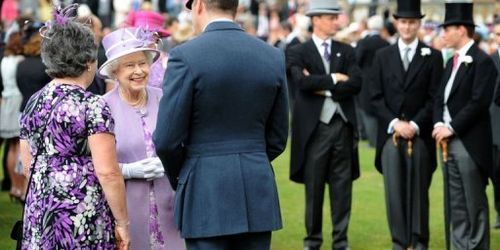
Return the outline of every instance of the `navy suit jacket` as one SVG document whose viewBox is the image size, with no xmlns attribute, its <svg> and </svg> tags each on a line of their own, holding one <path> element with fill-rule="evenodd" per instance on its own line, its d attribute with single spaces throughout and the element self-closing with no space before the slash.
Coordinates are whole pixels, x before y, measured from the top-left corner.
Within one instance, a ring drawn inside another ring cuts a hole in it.
<svg viewBox="0 0 500 250">
<path fill-rule="evenodd" d="M 157 153 L 165 167 L 172 186 L 176 188 L 175 221 L 184 238 L 195 238 L 277 230 L 282 227 L 275 177 L 270 162 L 285 150 L 288 133 L 288 103 L 284 56 L 282 52 L 247 34 L 236 24 L 231 22 L 212 22 L 200 36 L 172 50 L 169 59 L 154 139 Z"/>
</svg>

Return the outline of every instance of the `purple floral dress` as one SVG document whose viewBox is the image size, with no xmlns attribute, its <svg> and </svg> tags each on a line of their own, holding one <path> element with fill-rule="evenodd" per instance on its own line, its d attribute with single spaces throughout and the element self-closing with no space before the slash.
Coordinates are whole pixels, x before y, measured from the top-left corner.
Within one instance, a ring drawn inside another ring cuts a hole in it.
<svg viewBox="0 0 500 250">
<path fill-rule="evenodd" d="M 96 175 L 88 146 L 88 136 L 99 133 L 113 133 L 114 123 L 109 108 L 101 98 L 92 94 L 77 86 L 62 84 L 50 83 L 34 95 L 28 102 L 20 121 L 21 129 L 21 138 L 29 141 L 32 158 L 30 169 L 32 173 L 32 179 L 25 207 L 22 249 L 115 249 L 113 218 Z"/>
</svg>

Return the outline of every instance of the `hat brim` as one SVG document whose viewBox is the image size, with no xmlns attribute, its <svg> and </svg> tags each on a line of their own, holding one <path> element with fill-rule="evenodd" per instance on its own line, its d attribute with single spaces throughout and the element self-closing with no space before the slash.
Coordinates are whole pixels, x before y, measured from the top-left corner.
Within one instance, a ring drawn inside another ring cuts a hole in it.
<svg viewBox="0 0 500 250">
<path fill-rule="evenodd" d="M 314 16 L 323 15 L 337 15 L 342 14 L 342 10 L 340 9 L 311 9 L 306 12 L 305 15 L 310 17 Z"/>
<path fill-rule="evenodd" d="M 135 49 L 131 49 L 123 51 L 122 52 L 115 55 L 111 58 L 108 58 L 105 63 L 104 62 L 98 70 L 97 75 L 101 78 L 106 79 L 111 77 L 111 76 L 107 74 L 109 73 L 108 68 L 112 62 L 124 56 L 137 52 L 146 52 L 154 54 L 153 59 L 153 63 L 158 59 L 160 55 L 160 51 L 156 50 L 157 49 L 145 48 L 133 48 Z"/>
<path fill-rule="evenodd" d="M 393 17 L 396 19 L 406 18 L 411 19 L 421 19 L 425 17 L 425 14 L 401 14 L 395 13 L 397 14 L 393 14 Z"/>
<path fill-rule="evenodd" d="M 474 27 L 477 25 L 473 24 L 475 23 L 471 21 L 453 20 L 449 20 L 451 21 L 447 21 L 439 25 L 439 27 L 445 27 L 453 25 L 461 25 Z"/>
</svg>

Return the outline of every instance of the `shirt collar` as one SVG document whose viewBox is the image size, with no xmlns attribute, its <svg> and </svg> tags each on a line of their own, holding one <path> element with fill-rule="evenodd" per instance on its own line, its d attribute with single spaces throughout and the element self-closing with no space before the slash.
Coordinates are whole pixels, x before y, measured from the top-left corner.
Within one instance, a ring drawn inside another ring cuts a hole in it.
<svg viewBox="0 0 500 250">
<path fill-rule="evenodd" d="M 209 25 L 215 22 L 234 22 L 234 21 L 228 18 L 216 18 L 218 19 L 214 19 L 210 21 L 210 22 L 206 24 L 203 30 L 204 32 L 208 26 Z"/>
<path fill-rule="evenodd" d="M 327 47 L 331 47 L 332 41 L 332 39 L 330 38 L 328 38 L 325 40 L 320 39 L 319 37 L 314 34 L 313 33 L 312 37 L 314 44 L 315 42 L 316 47 L 321 48 L 324 46 L 322 45 L 325 41 L 329 46 Z"/>
<path fill-rule="evenodd" d="M 410 48 L 412 52 L 416 51 L 416 49 L 418 45 L 418 40 L 416 37 L 410 44 L 406 44 L 401 40 L 403 39 L 398 39 L 398 47 L 401 52 L 402 52 L 408 47 Z"/>
<path fill-rule="evenodd" d="M 468 43 L 466 43 L 463 47 L 456 51 L 457 54 L 458 52 L 459 57 L 463 57 L 466 56 L 467 53 L 469 49 L 473 46 L 474 42 L 475 41 L 471 39 Z"/>
</svg>

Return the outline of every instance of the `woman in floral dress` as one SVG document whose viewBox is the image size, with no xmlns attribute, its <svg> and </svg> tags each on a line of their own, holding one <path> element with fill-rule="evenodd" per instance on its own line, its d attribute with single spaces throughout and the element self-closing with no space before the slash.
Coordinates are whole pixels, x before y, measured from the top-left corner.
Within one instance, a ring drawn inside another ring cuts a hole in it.
<svg viewBox="0 0 500 250">
<path fill-rule="evenodd" d="M 42 30 L 42 58 L 48 74 L 54 79 L 30 98 L 21 117 L 21 154 L 26 176 L 31 175 L 24 213 L 22 249 L 114 249 L 118 248 L 127 249 L 129 243 L 128 224 L 123 177 L 117 163 L 113 132 L 114 124 L 109 108 L 101 98 L 85 91 L 95 75 L 97 64 L 97 50 L 92 32 L 88 27 L 76 22 L 68 15 L 75 6 L 56 12 L 56 18 Z"/>
<path fill-rule="evenodd" d="M 144 250 L 152 249 L 179 250 L 184 249 L 184 241 L 181 237 L 173 222 L 173 213 L 174 193 L 167 178 L 164 174 L 164 169 L 155 152 L 152 135 L 155 129 L 159 103 L 162 93 L 161 89 L 148 86 L 148 79 L 150 75 L 150 66 L 153 61 L 158 58 L 158 51 L 147 47 L 151 42 L 146 30 L 126 28 L 114 31 L 103 38 L 103 43 L 108 59 L 99 70 L 100 77 L 116 79 L 118 86 L 103 97 L 108 104 L 115 122 L 115 132 L 117 144 L 117 152 L 123 175 L 126 180 L 127 205 L 130 220 L 131 244 L 131 249 Z"/>
</svg>

